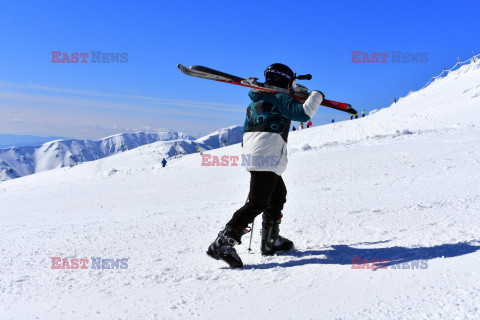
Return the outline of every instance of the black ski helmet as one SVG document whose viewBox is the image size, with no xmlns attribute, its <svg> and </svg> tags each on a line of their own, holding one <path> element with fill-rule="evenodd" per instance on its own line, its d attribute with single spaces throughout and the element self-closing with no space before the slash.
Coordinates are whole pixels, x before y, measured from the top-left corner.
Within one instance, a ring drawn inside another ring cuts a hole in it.
<svg viewBox="0 0 480 320">
<path fill-rule="evenodd" d="M 291 69 L 287 66 L 283 64 L 279 63 L 275 63 L 266 68 L 264 73 L 265 77 L 265 82 L 270 85 L 279 87 L 287 89 L 291 84 L 292 86 L 295 79 L 295 75 Z"/>
</svg>

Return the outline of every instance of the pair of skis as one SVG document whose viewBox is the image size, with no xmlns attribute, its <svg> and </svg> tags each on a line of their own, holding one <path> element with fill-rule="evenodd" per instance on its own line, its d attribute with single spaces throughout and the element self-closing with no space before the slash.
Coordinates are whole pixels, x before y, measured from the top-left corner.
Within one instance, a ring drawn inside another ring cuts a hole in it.
<svg viewBox="0 0 480 320">
<path fill-rule="evenodd" d="M 205 67 L 196 65 L 197 66 L 186 67 L 178 63 L 178 67 L 182 73 L 190 76 L 222 82 L 246 87 L 257 90 L 275 93 L 285 93 L 302 103 L 309 97 L 308 89 L 302 85 L 296 84 L 293 89 L 285 89 L 272 86 L 259 82 L 258 83 L 258 78 L 248 77 L 250 78 L 242 78 Z M 321 104 L 321 105 L 338 110 L 352 114 L 357 114 L 356 110 L 352 108 L 350 104 L 324 99 Z M 311 79 L 310 75 L 297 77 L 299 79 Z"/>
</svg>

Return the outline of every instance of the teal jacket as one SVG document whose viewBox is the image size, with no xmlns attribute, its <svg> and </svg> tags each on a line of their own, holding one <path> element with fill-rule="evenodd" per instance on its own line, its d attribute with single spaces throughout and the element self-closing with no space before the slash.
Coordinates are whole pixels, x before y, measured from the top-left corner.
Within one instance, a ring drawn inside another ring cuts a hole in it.
<svg viewBox="0 0 480 320">
<path fill-rule="evenodd" d="M 303 122 L 310 120 L 310 118 L 305 112 L 302 104 L 287 94 L 281 93 L 258 92 L 250 91 L 248 94 L 252 102 L 249 104 L 244 125 L 243 134 L 247 132 L 270 132 L 280 134 L 285 142 L 287 141 L 290 128 L 291 120 Z"/>
</svg>

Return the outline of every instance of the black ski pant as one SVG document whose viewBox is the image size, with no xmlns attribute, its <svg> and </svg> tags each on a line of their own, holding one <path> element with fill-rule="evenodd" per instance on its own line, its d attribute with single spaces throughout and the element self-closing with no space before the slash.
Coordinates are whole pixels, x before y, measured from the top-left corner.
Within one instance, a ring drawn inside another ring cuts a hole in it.
<svg viewBox="0 0 480 320">
<path fill-rule="evenodd" d="M 269 171 L 251 171 L 250 189 L 248 199 L 245 205 L 234 213 L 233 218 L 226 224 L 229 226 L 235 228 L 246 228 L 249 224 L 253 222 L 254 218 L 263 212 L 267 216 L 275 220 L 279 219 L 283 216 L 281 212 L 286 201 L 287 190 L 285 185 L 281 176 Z"/>
</svg>

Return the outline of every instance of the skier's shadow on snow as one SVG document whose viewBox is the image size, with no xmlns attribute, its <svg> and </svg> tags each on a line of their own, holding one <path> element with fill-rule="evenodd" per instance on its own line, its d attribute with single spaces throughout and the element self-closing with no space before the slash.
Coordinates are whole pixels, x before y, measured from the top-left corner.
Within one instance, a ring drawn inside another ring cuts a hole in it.
<svg viewBox="0 0 480 320">
<path fill-rule="evenodd" d="M 352 258 L 359 257 L 362 259 L 366 259 L 370 262 L 374 259 L 384 259 L 389 260 L 383 266 L 390 266 L 417 260 L 428 260 L 442 257 L 447 258 L 455 257 L 475 252 L 480 249 L 480 245 L 473 245 L 474 241 L 469 243 L 463 242 L 452 244 L 445 244 L 429 247 L 424 247 L 410 248 L 397 246 L 384 248 L 357 248 L 347 245 L 333 245 L 323 250 L 315 250 L 299 251 L 295 250 L 278 255 L 281 257 L 291 256 L 296 258 L 289 261 L 281 263 L 268 263 L 253 265 L 246 265 L 243 269 L 256 269 L 285 268 L 313 264 L 327 264 L 352 265 Z M 388 241 L 371 243 L 360 243 L 354 245 L 369 245 L 388 242 Z"/>
</svg>

